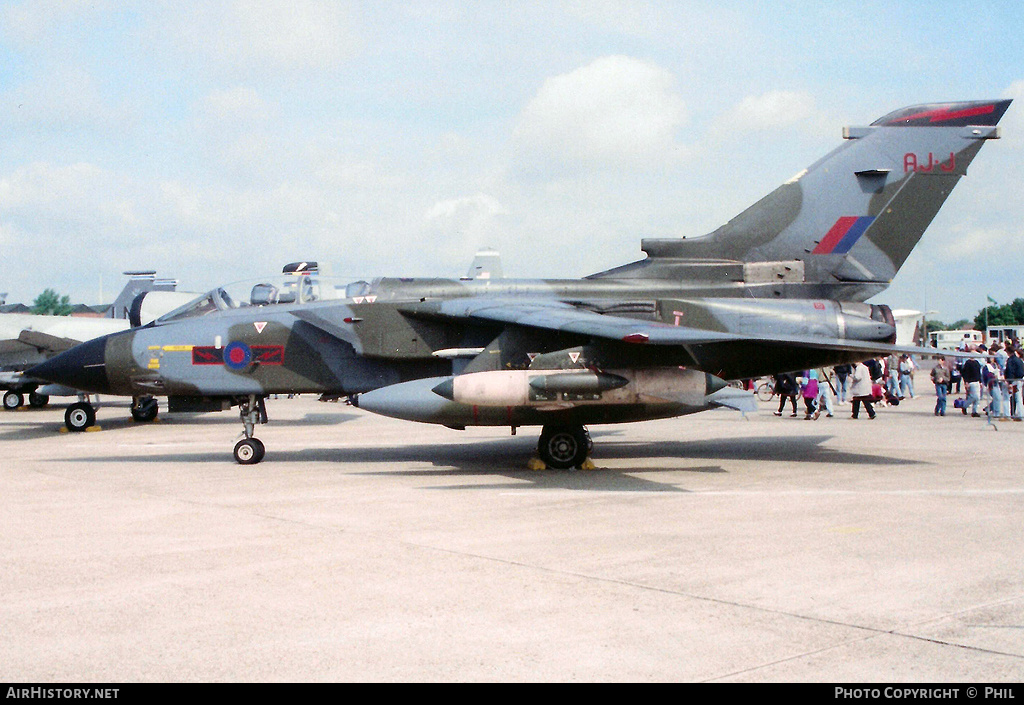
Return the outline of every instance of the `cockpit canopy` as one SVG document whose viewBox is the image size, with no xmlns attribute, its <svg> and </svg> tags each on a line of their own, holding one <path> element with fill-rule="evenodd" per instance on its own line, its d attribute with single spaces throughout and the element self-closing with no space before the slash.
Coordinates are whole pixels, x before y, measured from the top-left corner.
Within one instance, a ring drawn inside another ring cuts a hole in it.
<svg viewBox="0 0 1024 705">
<path fill-rule="evenodd" d="M 201 316 L 217 311 L 251 307 L 260 307 L 287 304 L 305 304 L 325 300 L 356 299 L 372 294 L 375 286 L 363 280 L 353 281 L 337 278 L 303 274 L 284 274 L 258 279 L 251 279 L 226 285 L 212 290 L 157 319 L 158 324 Z"/>
</svg>

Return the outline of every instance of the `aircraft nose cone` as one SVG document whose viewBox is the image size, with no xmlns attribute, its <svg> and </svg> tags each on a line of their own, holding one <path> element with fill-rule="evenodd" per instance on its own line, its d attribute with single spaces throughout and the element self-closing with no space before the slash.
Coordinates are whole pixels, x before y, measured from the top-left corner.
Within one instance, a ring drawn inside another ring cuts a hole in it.
<svg viewBox="0 0 1024 705">
<path fill-rule="evenodd" d="M 80 390 L 95 393 L 110 393 L 110 385 L 106 370 L 105 355 L 107 335 L 81 344 L 54 357 L 26 371 L 28 376 Z"/>
</svg>

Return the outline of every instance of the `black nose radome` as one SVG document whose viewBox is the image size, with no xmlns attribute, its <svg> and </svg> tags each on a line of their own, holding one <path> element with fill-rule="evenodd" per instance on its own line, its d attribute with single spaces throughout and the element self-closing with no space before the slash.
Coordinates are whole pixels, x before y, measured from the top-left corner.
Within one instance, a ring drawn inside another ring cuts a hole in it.
<svg viewBox="0 0 1024 705">
<path fill-rule="evenodd" d="M 111 393 L 105 365 L 105 351 L 108 335 L 83 343 L 52 358 L 28 370 L 25 374 L 31 377 L 92 393 Z"/>
</svg>

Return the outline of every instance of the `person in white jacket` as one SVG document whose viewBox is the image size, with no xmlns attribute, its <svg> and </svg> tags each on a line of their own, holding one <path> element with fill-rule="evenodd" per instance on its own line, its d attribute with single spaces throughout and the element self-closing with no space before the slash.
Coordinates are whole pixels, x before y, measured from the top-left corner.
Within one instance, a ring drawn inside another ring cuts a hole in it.
<svg viewBox="0 0 1024 705">
<path fill-rule="evenodd" d="M 872 391 L 872 382 L 870 372 L 866 366 L 861 362 L 856 364 L 853 370 L 851 392 L 852 400 L 852 418 L 857 419 L 859 414 L 860 404 L 863 403 L 870 419 L 874 419 L 877 413 L 873 410 L 872 403 L 873 398 Z"/>
</svg>

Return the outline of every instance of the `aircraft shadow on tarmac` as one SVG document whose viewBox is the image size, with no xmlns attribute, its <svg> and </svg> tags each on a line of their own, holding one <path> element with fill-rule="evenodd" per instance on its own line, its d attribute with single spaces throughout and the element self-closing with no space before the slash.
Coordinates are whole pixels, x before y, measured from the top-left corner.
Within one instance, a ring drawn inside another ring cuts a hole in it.
<svg viewBox="0 0 1024 705">
<path fill-rule="evenodd" d="M 535 439 L 529 434 L 514 438 L 484 439 L 477 442 L 441 443 L 372 447 L 335 447 L 268 450 L 266 462 L 245 471 L 273 473 L 276 463 L 334 463 L 344 472 L 344 465 L 382 464 L 382 469 L 352 469 L 358 475 L 454 478 L 473 476 L 500 476 L 508 478 L 511 482 L 444 484 L 431 489 L 564 489 L 602 491 L 688 492 L 677 484 L 653 481 L 652 475 L 671 473 L 726 473 L 730 471 L 713 461 L 760 460 L 787 464 L 820 463 L 872 466 L 927 464 L 922 461 L 893 458 L 884 454 L 852 453 L 827 447 L 830 435 L 777 438 L 752 437 L 722 438 L 691 441 L 628 441 L 615 439 L 620 430 L 594 433 L 597 444 L 595 460 L 598 470 L 581 472 L 528 470 L 527 462 L 535 453 Z M 180 452 L 164 452 L 152 455 L 119 455 L 65 459 L 61 462 L 175 462 L 227 464 L 233 463 L 228 450 L 213 452 L 190 452 L 183 441 Z M 657 464 L 607 467 L 602 463 L 615 459 L 654 459 Z M 394 468 L 393 464 L 411 464 L 425 463 L 432 467 Z"/>
<path fill-rule="evenodd" d="M 38 439 L 52 436 L 57 432 L 63 432 L 63 424 L 48 418 L 43 422 L 29 411 L 17 412 L 17 418 L 12 420 L 10 411 L 1 417 L 0 432 L 0 440 Z M 162 415 L 153 423 L 176 426 L 193 425 L 226 425 L 239 426 L 238 413 L 224 413 L 222 414 L 190 415 Z M 334 413 L 310 413 L 299 419 L 273 420 L 274 426 L 287 427 L 331 426 L 341 424 L 359 418 L 358 414 Z M 129 429 L 145 429 L 151 424 L 133 422 L 126 407 L 121 409 L 103 411 L 102 407 L 97 416 L 97 424 L 103 432 L 114 432 Z"/>
<path fill-rule="evenodd" d="M 661 441 L 649 443 L 632 441 L 612 442 L 603 441 L 600 446 L 600 456 L 606 458 L 664 457 L 669 458 L 733 460 L 758 460 L 791 463 L 822 463 L 883 466 L 922 464 L 922 461 L 895 458 L 887 455 L 867 452 L 853 453 L 824 446 L 834 435 L 813 435 L 815 436 L 766 438 L 761 436 L 751 437 L 727 437 L 689 441 Z"/>
<path fill-rule="evenodd" d="M 742 438 L 724 438 L 696 441 L 618 441 L 606 438 L 622 432 L 593 433 L 598 445 L 594 460 L 598 470 L 585 472 L 548 471 L 538 472 L 525 469 L 526 460 L 532 455 L 533 439 L 497 451 L 493 446 L 499 443 L 509 444 L 507 439 L 484 443 L 453 446 L 426 445 L 376 449 L 329 449 L 321 459 L 339 462 L 429 462 L 440 468 L 433 470 L 382 470 L 361 473 L 365 474 L 451 477 L 468 474 L 503 475 L 517 480 L 530 479 L 536 487 L 608 491 L 663 491 L 686 492 L 684 487 L 652 481 L 649 475 L 661 473 L 729 473 L 727 469 L 715 464 L 691 464 L 692 460 L 761 460 L 787 463 L 835 463 L 857 465 L 904 465 L 923 464 L 918 461 L 897 459 L 882 455 L 843 452 L 822 446 L 832 437 L 827 435 L 766 439 L 762 437 Z M 613 459 L 644 459 L 658 459 L 663 462 L 653 466 L 603 467 L 602 462 Z M 446 485 L 436 489 L 522 489 L 523 484 L 517 483 Z"/>
</svg>

